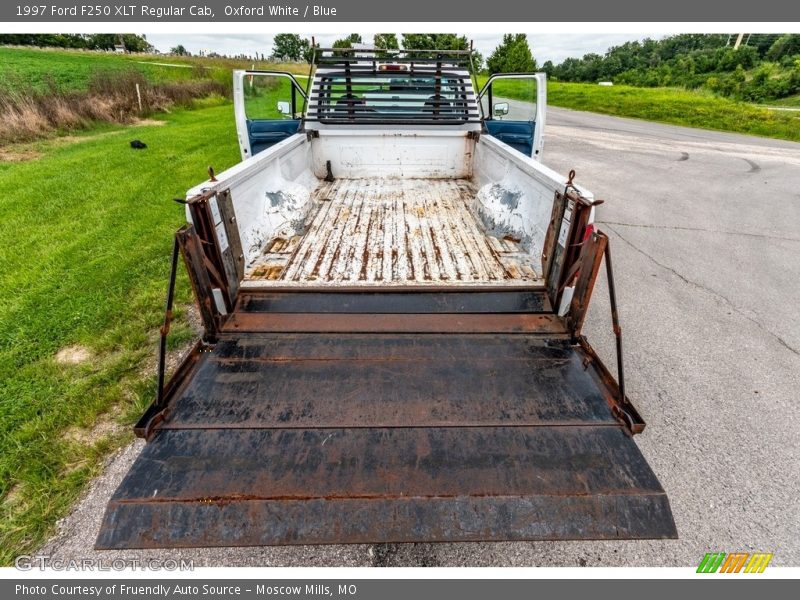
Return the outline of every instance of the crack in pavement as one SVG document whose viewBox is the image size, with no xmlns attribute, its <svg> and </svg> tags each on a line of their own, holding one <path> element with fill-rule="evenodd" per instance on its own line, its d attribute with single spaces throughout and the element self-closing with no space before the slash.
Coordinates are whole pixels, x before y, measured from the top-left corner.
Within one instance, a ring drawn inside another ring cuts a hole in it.
<svg viewBox="0 0 800 600">
<path fill-rule="evenodd" d="M 607 221 L 598 221 L 599 224 L 613 225 L 640 228 L 673 230 L 688 231 L 710 233 L 751 237 L 765 239 L 771 239 L 781 241 L 800 242 L 800 238 L 796 238 L 781 236 L 743 232 L 739 232 L 720 230 L 716 230 L 696 227 L 642 224 Z"/>
<path fill-rule="evenodd" d="M 695 287 L 708 293 L 720 299 L 729 306 L 739 315 L 745 318 L 754 324 L 761 330 L 775 338 L 784 347 L 796 355 L 800 356 L 800 351 L 792 346 L 781 337 L 754 318 L 745 313 L 730 300 L 725 296 L 714 290 L 704 285 L 691 280 L 673 268 L 658 261 L 651 255 L 634 244 L 629 240 L 623 236 L 614 228 L 609 226 L 608 228 L 620 239 L 629 246 L 647 258 L 659 267 L 672 273 L 688 285 Z M 608 221 L 604 223 L 608 226 Z"/>
</svg>

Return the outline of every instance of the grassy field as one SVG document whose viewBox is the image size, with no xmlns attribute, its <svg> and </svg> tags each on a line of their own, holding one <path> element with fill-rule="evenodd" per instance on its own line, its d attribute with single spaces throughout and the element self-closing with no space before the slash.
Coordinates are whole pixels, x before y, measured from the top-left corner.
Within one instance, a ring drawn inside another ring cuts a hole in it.
<svg viewBox="0 0 800 600">
<path fill-rule="evenodd" d="M 686 126 L 763 136 L 796 141 L 800 141 L 800 115 L 780 113 L 748 104 L 701 93 L 669 88 L 637 88 L 625 86 L 604 87 L 588 84 L 555 83 L 548 87 L 550 102 L 556 106 L 620 116 L 631 117 Z"/>
<path fill-rule="evenodd" d="M 81 91 L 87 88 L 89 82 L 94 74 L 99 71 L 137 71 L 151 81 L 184 80 L 195 78 L 197 74 L 189 64 L 184 68 L 161 66 L 150 62 L 146 64 L 112 53 L 44 50 L 38 49 L 0 47 L 0 85 L 30 85 L 37 89 L 45 89 L 51 83 L 66 91 Z M 165 59 L 165 63 L 172 62 Z"/>
<path fill-rule="evenodd" d="M 279 67 L 285 70 L 306 72 L 309 66 L 298 64 L 286 65 L 226 59 L 152 56 L 10 47 L 0 47 L 0 145 L 53 137 L 94 127 L 100 122 L 127 124 L 161 111 L 192 107 L 196 101 L 213 95 L 231 97 L 231 71 L 235 68 L 254 67 L 265 70 Z M 276 111 L 274 106 L 262 114 L 268 115 Z"/>
<path fill-rule="evenodd" d="M 164 124 L 130 128 L 106 125 L 81 139 L 63 138 L 4 149 L 36 160 L 0 163 L 0 295 L 0 446 L 0 564 L 7 565 L 18 554 L 35 549 L 52 530 L 57 519 L 65 514 L 85 484 L 97 472 L 105 455 L 130 437 L 128 426 L 154 397 L 153 363 L 167 280 L 173 231 L 183 222 L 183 209 L 171 199 L 182 196 L 187 188 L 205 179 L 208 164 L 221 171 L 239 160 L 231 105 L 227 103 L 191 111 L 177 111 L 162 117 Z M 185 308 L 172 337 L 173 346 L 193 337 L 184 315 L 191 298 L 186 280 L 180 279 L 178 304 Z M 136 137 L 146 142 L 149 148 L 136 152 L 127 143 Z"/>
<path fill-rule="evenodd" d="M 627 86 L 605 87 L 591 84 L 548 82 L 548 103 L 554 106 L 618 116 L 636 118 L 678 125 L 756 135 L 795 141 L 800 141 L 800 113 L 775 111 L 703 93 L 670 88 L 643 88 Z M 496 83 L 495 95 L 521 99 L 530 98 L 530 92 L 521 81 L 505 81 Z"/>
<path fill-rule="evenodd" d="M 95 73 L 99 71 L 137 71 L 153 82 L 178 81 L 207 78 L 229 82 L 232 69 L 251 68 L 254 63 L 257 69 L 274 69 L 287 70 L 300 75 L 308 75 L 308 65 L 301 64 L 279 65 L 265 61 L 256 62 L 231 59 L 148 55 L 124 55 L 104 52 L 8 47 L 0 47 L 0 85 L 14 85 L 29 84 L 39 89 L 45 89 L 50 81 L 66 90 L 80 91 L 85 89 Z"/>
<path fill-rule="evenodd" d="M 288 78 L 284 77 L 256 76 L 251 86 L 246 80 L 244 87 L 245 95 L 245 112 L 248 118 L 255 119 L 282 119 L 286 117 L 277 110 L 277 101 L 290 102 L 292 88 L 292 84 Z M 302 112 L 304 105 L 301 95 L 297 93 L 296 98 L 297 103 L 296 107 L 298 112 Z M 300 86 L 305 86 L 307 79 L 300 76 L 295 76 Z"/>
<path fill-rule="evenodd" d="M 626 86 L 603 87 L 591 84 L 549 82 L 549 102 L 555 106 L 682 125 L 765 136 L 800 141 L 800 114 L 789 111 L 774 111 L 704 93 L 670 88 L 641 88 Z M 121 55 L 100 52 L 0 47 L 0 87 L 29 84 L 37 89 L 46 89 L 51 82 L 66 90 L 83 90 L 98 72 L 135 71 L 155 83 L 205 80 L 210 79 L 229 85 L 232 68 L 250 68 L 287 70 L 298 75 L 308 75 L 308 66 L 304 64 L 277 65 L 269 62 L 255 62 L 235 59 L 140 55 Z M 528 96 L 524 81 L 497 83 L 505 88 L 495 94 L 519 98 Z M 775 103 L 789 107 L 800 107 L 800 98 L 794 97 Z"/>
<path fill-rule="evenodd" d="M 777 100 L 773 100 L 764 102 L 765 105 L 794 108 L 800 108 L 800 94 L 796 95 L 783 98 Z"/>
</svg>

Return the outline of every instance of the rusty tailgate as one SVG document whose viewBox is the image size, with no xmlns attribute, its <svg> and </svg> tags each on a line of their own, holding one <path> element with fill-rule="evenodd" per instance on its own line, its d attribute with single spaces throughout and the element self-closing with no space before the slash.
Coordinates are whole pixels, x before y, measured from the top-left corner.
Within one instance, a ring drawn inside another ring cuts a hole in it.
<svg viewBox="0 0 800 600">
<path fill-rule="evenodd" d="M 244 331 L 226 325 L 213 346 L 200 347 L 189 363 L 183 385 L 173 385 L 166 406 L 145 415 L 138 430 L 151 438 L 109 504 L 97 543 L 97 548 L 132 548 L 372 542 L 675 538 L 676 534 L 667 496 L 634 442 L 630 423 L 619 417 L 618 390 L 587 344 L 556 330 L 546 332 L 530 321 L 519 321 L 512 327 L 481 326 L 482 319 L 531 317 L 549 310 L 546 298 L 531 290 L 490 292 L 498 296 L 463 296 L 472 292 L 421 292 L 404 294 L 286 293 L 240 298 L 235 314 L 263 324 Z M 343 333 L 336 323 L 343 318 L 365 322 L 355 333 Z M 276 315 L 292 315 L 277 332 L 268 330 Z M 482 305 L 503 312 L 487 314 L 474 311 Z M 306 322 L 301 308 L 319 317 Z M 435 316 L 446 317 L 436 330 Z M 386 319 L 403 327 L 385 327 Z"/>
</svg>

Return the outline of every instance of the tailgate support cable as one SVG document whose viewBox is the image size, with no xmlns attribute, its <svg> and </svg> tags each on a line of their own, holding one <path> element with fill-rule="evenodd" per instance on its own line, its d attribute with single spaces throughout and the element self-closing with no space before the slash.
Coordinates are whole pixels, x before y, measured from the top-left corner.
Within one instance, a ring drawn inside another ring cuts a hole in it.
<svg viewBox="0 0 800 600">
<path fill-rule="evenodd" d="M 178 240 L 176 236 L 174 242 L 171 263 L 171 269 L 165 308 L 164 322 L 160 330 L 157 394 L 156 405 L 162 407 L 164 399 L 164 385 L 166 366 L 166 349 L 167 336 L 170 329 L 177 272 L 178 260 L 180 249 Z"/>
<path fill-rule="evenodd" d="M 610 244 L 606 244 L 605 251 L 605 260 L 609 292 L 609 300 L 611 309 L 612 325 L 616 341 L 616 347 L 618 378 L 618 382 L 622 403 L 626 405 L 627 401 L 625 390 L 622 339 L 622 334 L 619 322 L 612 263 L 610 248 Z"/>
</svg>

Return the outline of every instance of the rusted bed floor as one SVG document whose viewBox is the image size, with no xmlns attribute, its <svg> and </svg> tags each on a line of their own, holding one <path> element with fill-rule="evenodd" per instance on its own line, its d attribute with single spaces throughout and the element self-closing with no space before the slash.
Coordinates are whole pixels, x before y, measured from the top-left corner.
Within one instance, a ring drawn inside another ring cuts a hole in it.
<svg viewBox="0 0 800 600">
<path fill-rule="evenodd" d="M 246 272 L 245 280 L 249 282 L 274 282 L 283 285 L 299 285 L 442 284 L 523 284 L 537 281 L 537 277 L 523 248 L 514 240 L 488 236 L 467 207 L 476 194 L 474 186 L 466 180 L 393 179 L 339 179 L 331 183 L 322 183 L 314 192 L 315 209 L 305 235 L 288 239 L 276 238 L 266 245 L 265 252 Z"/>
</svg>

